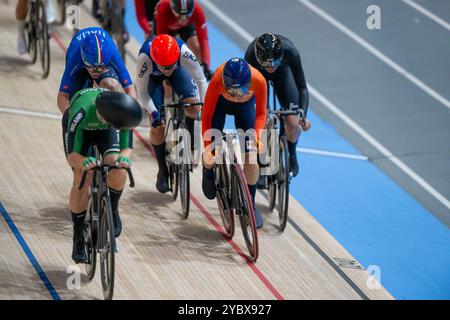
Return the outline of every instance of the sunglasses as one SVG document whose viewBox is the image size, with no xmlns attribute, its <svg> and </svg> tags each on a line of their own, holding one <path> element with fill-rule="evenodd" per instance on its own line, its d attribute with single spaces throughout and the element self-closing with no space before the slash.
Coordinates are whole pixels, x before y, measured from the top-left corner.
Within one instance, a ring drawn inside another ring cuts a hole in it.
<svg viewBox="0 0 450 320">
<path fill-rule="evenodd" d="M 281 63 L 281 59 L 276 59 L 278 60 L 269 59 L 271 60 L 261 61 L 261 66 L 265 68 L 274 68 L 278 67 Z"/>
<path fill-rule="evenodd" d="M 101 73 L 103 73 L 107 68 L 107 66 L 105 65 L 97 65 L 97 66 L 84 63 L 85 68 L 90 72 Z"/>
<path fill-rule="evenodd" d="M 161 70 L 168 71 L 173 69 L 177 64 L 178 63 L 174 63 L 174 64 L 168 66 L 164 66 L 158 65 L 158 66 Z"/>
<path fill-rule="evenodd" d="M 249 87 L 249 84 L 248 84 L 241 87 L 237 87 L 233 88 L 233 87 L 227 89 L 227 93 L 231 96 L 236 97 L 241 97 L 245 95 L 248 91 Z"/>
</svg>

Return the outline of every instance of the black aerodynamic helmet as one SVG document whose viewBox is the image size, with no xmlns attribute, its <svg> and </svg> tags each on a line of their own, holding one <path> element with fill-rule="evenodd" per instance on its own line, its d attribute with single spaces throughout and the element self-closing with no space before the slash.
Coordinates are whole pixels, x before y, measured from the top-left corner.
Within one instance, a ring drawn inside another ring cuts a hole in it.
<svg viewBox="0 0 450 320">
<path fill-rule="evenodd" d="M 256 58 L 259 64 L 264 67 L 277 67 L 281 64 L 283 56 L 283 47 L 280 38 L 276 34 L 270 33 L 265 33 L 257 38 L 255 45 L 255 52 Z"/>
<path fill-rule="evenodd" d="M 170 5 L 173 12 L 177 17 L 191 17 L 194 10 L 195 3 L 194 5 L 194 0 L 171 0 Z"/>
<path fill-rule="evenodd" d="M 133 98 L 125 93 L 110 91 L 104 91 L 97 96 L 96 101 L 96 108 L 102 118 L 115 129 L 130 129 L 138 126 L 142 119 L 142 110 L 139 103 Z"/>
</svg>

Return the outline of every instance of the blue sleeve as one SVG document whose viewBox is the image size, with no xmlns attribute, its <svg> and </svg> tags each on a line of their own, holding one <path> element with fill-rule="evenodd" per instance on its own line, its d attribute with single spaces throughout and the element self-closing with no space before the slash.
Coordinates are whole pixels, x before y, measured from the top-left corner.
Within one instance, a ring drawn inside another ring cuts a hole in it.
<svg viewBox="0 0 450 320">
<path fill-rule="evenodd" d="M 114 52 L 110 62 L 109 65 L 113 67 L 115 70 L 119 79 L 120 83 L 123 88 L 125 88 L 133 84 L 133 82 L 129 73 L 125 65 L 124 64 L 119 52 L 112 39 L 108 36 L 108 44 L 113 51 Z"/>
<path fill-rule="evenodd" d="M 59 90 L 66 93 L 71 94 L 73 93 L 73 82 L 75 74 L 83 67 L 81 56 L 79 48 L 79 42 L 72 41 L 69 46 L 67 50 L 66 57 L 66 63 L 65 68 L 60 84 Z"/>
</svg>

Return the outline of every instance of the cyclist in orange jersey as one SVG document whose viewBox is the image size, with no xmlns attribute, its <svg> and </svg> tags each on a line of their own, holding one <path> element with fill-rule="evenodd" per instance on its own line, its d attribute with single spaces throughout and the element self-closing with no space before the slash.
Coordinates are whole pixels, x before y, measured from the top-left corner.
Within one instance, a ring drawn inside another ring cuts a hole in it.
<svg viewBox="0 0 450 320">
<path fill-rule="evenodd" d="M 246 132 L 243 149 L 245 155 L 244 172 L 252 198 L 255 211 L 257 228 L 262 228 L 263 220 L 255 205 L 256 183 L 259 176 L 259 166 L 256 160 L 250 163 L 249 159 L 257 159 L 250 154 L 257 151 L 257 144 L 251 142 L 252 135 L 258 144 L 261 131 L 265 126 L 266 119 L 267 89 L 266 80 L 258 70 L 252 67 L 244 60 L 240 58 L 232 58 L 222 65 L 215 71 L 207 90 L 202 111 L 202 134 L 206 151 L 203 155 L 203 177 L 202 186 L 205 196 L 209 199 L 214 199 L 216 194 L 213 165 L 214 161 L 210 144 L 215 140 L 210 129 L 215 129 L 222 133 L 224 127 L 226 115 L 234 115 L 236 129 Z"/>
</svg>

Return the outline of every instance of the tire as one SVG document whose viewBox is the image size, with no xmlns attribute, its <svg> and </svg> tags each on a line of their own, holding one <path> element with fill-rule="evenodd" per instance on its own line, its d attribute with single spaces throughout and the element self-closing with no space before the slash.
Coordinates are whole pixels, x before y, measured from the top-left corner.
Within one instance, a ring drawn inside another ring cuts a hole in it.
<svg viewBox="0 0 450 320">
<path fill-rule="evenodd" d="M 269 209 L 272 213 L 275 207 L 277 191 L 276 182 L 276 175 L 271 175 L 273 176 L 267 176 L 268 192 L 268 199 Z M 269 131 L 269 137 L 268 142 L 269 140 L 268 152 L 271 160 L 273 156 L 277 156 L 271 154 L 272 147 L 274 142 L 278 138 L 277 134 L 273 135 L 271 130 L 276 128 L 272 119 L 270 119 L 267 128 Z"/>
<path fill-rule="evenodd" d="M 231 170 L 234 181 L 232 184 L 234 191 L 236 208 L 236 214 L 238 214 L 243 234 L 248 251 L 250 260 L 256 262 L 259 255 L 259 251 L 258 238 L 254 211 L 252 201 L 244 174 L 240 166 L 234 163 Z"/>
<path fill-rule="evenodd" d="M 122 13 L 122 10 L 119 5 L 119 1 L 110 1 L 111 5 L 110 9 L 112 19 L 111 20 L 111 33 L 120 54 L 125 65 L 125 42 L 123 37 L 124 29 Z"/>
<path fill-rule="evenodd" d="M 27 50 L 30 55 L 32 64 L 35 64 L 37 60 L 37 51 L 36 34 L 36 30 L 34 26 L 34 17 L 31 16 L 32 12 L 33 12 L 31 8 L 32 8 L 33 4 L 32 4 L 28 13 L 25 32 L 25 36 L 27 44 Z"/>
<path fill-rule="evenodd" d="M 180 198 L 183 216 L 184 219 L 187 219 L 189 215 L 190 205 L 190 171 L 189 164 L 182 164 L 178 167 L 180 168 L 179 173 Z"/>
<path fill-rule="evenodd" d="M 284 134 L 280 140 L 279 165 L 277 180 L 278 198 L 278 210 L 280 230 L 284 231 L 287 222 L 289 205 L 289 191 L 290 173 L 288 153 L 287 138 Z"/>
<path fill-rule="evenodd" d="M 190 139 L 185 134 L 187 130 L 185 125 L 183 121 L 180 125 L 179 129 L 182 133 L 181 140 L 178 142 L 182 144 L 182 157 L 183 161 L 182 164 L 178 165 L 179 171 L 179 177 L 180 197 L 182 210 L 184 219 L 187 219 L 189 215 L 190 203 L 190 161 L 191 163 L 190 154 L 190 148 L 187 142 Z M 186 151 L 187 158 L 185 159 L 185 153 Z"/>
<path fill-rule="evenodd" d="M 104 299 L 107 300 L 112 300 L 114 288 L 115 262 L 115 236 L 110 199 L 107 195 L 103 195 L 101 200 L 100 209 L 100 244 L 99 248 L 100 252 L 100 263 L 101 277 Z"/>
<path fill-rule="evenodd" d="M 230 183 L 228 170 L 225 164 L 216 165 L 216 170 L 215 174 L 216 178 L 216 198 L 220 214 L 224 228 L 225 235 L 227 239 L 231 239 L 234 235 L 235 229 L 234 214 L 230 206 Z"/>
<path fill-rule="evenodd" d="M 88 257 L 88 263 L 85 264 L 86 274 L 91 282 L 95 275 L 97 258 L 96 253 L 96 239 L 97 237 L 93 219 L 93 210 L 95 210 L 93 204 L 93 198 L 91 197 L 89 201 L 88 210 L 88 218 L 85 222 L 84 227 L 84 235 L 86 250 Z"/>
<path fill-rule="evenodd" d="M 43 71 L 42 78 L 44 79 L 48 77 L 50 69 L 50 55 L 49 38 L 49 34 L 48 27 L 45 10 L 44 1 L 38 1 L 37 4 L 38 5 L 37 10 L 38 15 L 37 24 L 37 31 L 36 29 L 37 37 L 37 45 L 39 53 L 41 65 Z"/>
<path fill-rule="evenodd" d="M 59 14 L 59 18 L 60 18 L 57 23 L 58 25 L 62 25 L 65 23 L 66 19 L 66 0 L 57 0 L 58 10 Z"/>
</svg>

